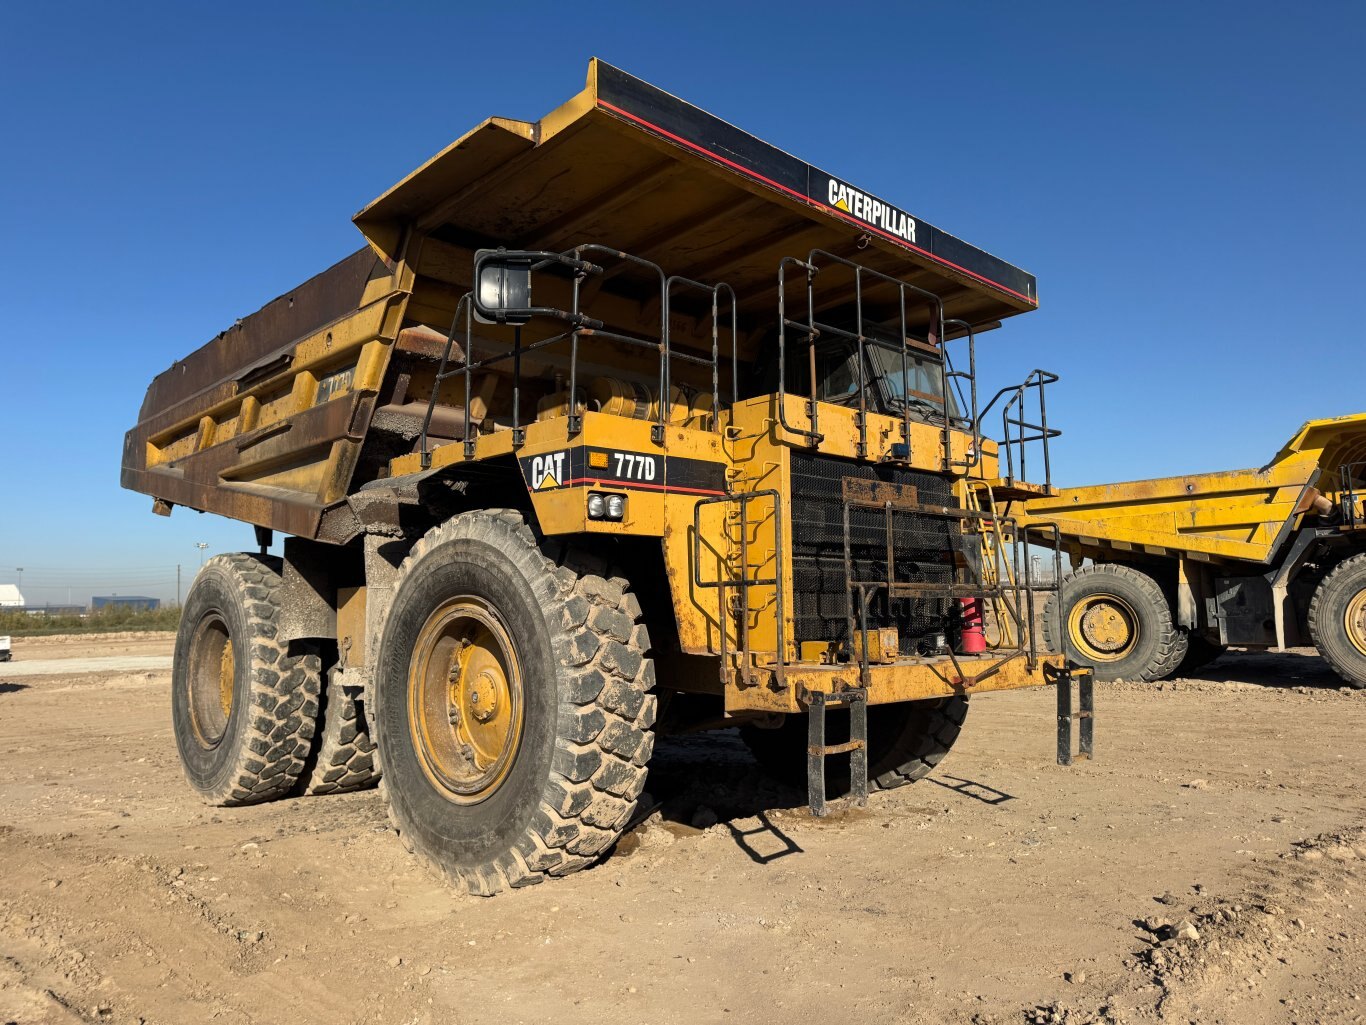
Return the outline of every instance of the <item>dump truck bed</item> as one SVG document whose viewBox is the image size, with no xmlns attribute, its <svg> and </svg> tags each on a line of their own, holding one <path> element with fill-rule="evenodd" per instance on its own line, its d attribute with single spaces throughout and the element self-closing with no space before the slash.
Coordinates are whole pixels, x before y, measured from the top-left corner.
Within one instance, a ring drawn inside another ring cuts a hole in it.
<svg viewBox="0 0 1366 1025">
<path fill-rule="evenodd" d="M 421 413 L 394 355 L 404 353 L 404 366 L 437 359 L 460 296 L 469 290 L 473 252 L 482 247 L 561 249 L 592 240 L 659 262 L 673 274 L 731 285 L 737 295 L 738 363 L 754 365 L 774 322 L 777 262 L 818 248 L 849 257 L 942 297 L 943 314 L 983 328 L 1038 305 L 1033 275 L 615 68 L 594 60 L 585 90 L 536 123 L 493 117 L 468 133 L 355 215 L 369 245 L 234 325 L 154 379 L 125 443 L 121 482 L 155 498 L 158 512 L 180 504 L 305 537 L 344 540 L 350 528 L 328 525 L 328 516 L 363 484 L 385 474 L 394 449 L 371 438 L 375 422 L 410 422 Z M 658 325 L 660 313 L 627 273 L 596 283 L 593 302 L 620 322 Z M 703 317 L 682 300 L 671 315 L 675 344 L 707 351 Z M 934 317 L 930 308 L 914 312 L 907 331 L 924 330 Z"/>
<path fill-rule="evenodd" d="M 1270 563 L 1319 494 L 1339 505 L 1344 489 L 1343 468 L 1351 481 L 1353 468 L 1366 459 L 1366 413 L 1307 422 L 1265 466 L 1259 468 L 1067 488 L 1050 497 L 1028 500 L 1025 521 L 1031 525 L 1056 524 L 1065 544 L 1078 553 L 1104 549 L 1135 551 L 1148 554 Z"/>
</svg>

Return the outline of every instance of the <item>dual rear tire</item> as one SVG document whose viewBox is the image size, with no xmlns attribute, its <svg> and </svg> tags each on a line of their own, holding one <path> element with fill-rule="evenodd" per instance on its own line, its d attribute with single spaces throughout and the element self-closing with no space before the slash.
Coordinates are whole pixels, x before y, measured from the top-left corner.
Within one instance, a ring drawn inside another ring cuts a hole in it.
<svg viewBox="0 0 1366 1025">
<path fill-rule="evenodd" d="M 245 553 L 216 556 L 206 563 L 194 581 L 182 611 L 173 660 L 172 715 L 174 733 L 182 765 L 190 785 L 207 803 L 218 806 L 246 805 L 293 795 L 338 793 L 373 786 L 379 777 L 369 736 L 355 696 L 342 687 L 331 672 L 325 688 L 322 658 L 315 648 L 282 642 L 278 636 L 281 563 L 277 558 Z"/>
</svg>

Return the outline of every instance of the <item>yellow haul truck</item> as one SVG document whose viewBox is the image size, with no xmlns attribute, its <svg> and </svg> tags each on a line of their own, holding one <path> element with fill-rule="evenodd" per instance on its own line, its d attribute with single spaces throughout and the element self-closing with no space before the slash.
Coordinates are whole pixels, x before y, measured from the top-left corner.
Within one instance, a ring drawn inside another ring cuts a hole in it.
<svg viewBox="0 0 1366 1025">
<path fill-rule="evenodd" d="M 615 68 L 594 60 L 585 90 L 538 122 L 484 121 L 354 217 L 369 245 L 226 331 L 154 380 L 124 450 L 122 480 L 165 514 L 177 505 L 254 523 L 261 552 L 213 558 L 188 593 L 175 653 L 174 728 L 188 780 L 209 802 L 229 804 L 363 787 L 379 779 L 404 842 L 480 895 L 576 870 L 608 850 L 633 818 L 657 733 L 741 726 L 760 762 L 804 780 L 818 814 L 831 790 L 865 796 L 924 776 L 955 743 L 972 693 L 1055 683 L 1069 745 L 1071 680 L 1079 675 L 1082 753 L 1091 750 L 1089 677 L 1032 646 L 1033 586 L 999 502 L 1048 491 L 1024 480 L 1023 460 L 1057 434 L 1044 417 L 1042 371 L 977 409 L 976 335 L 1036 306 L 1034 277 Z M 987 409 L 1003 412 L 1009 438 L 985 439 L 979 425 Z M 282 560 L 265 555 L 276 530 L 285 535 Z"/>
<path fill-rule="evenodd" d="M 1101 679 L 1153 680 L 1199 668 L 1231 646 L 1278 649 L 1312 643 L 1343 678 L 1356 687 L 1366 687 L 1366 517 L 1361 504 L 1366 482 L 1366 414 L 1309 421 L 1262 468 L 1074 488 L 1027 500 L 1020 520 L 1057 530 L 1075 568 L 1043 613 L 1048 644 L 1086 661 Z"/>
</svg>

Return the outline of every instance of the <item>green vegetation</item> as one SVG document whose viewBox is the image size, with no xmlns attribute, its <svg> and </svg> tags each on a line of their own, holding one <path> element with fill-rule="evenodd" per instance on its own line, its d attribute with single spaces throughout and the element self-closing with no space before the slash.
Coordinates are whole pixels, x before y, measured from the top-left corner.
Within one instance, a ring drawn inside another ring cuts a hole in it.
<svg viewBox="0 0 1366 1025">
<path fill-rule="evenodd" d="M 0 610 L 0 634 L 19 637 L 77 633 L 102 633 L 126 631 L 174 631 L 178 626 L 181 610 L 177 605 L 147 611 L 116 607 L 108 607 L 82 615 L 32 615 L 22 611 Z"/>
</svg>

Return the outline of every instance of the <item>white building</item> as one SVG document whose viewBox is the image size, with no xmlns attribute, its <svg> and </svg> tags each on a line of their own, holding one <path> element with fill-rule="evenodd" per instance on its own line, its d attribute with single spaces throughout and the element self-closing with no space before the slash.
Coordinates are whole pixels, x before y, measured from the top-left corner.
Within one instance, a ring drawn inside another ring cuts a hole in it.
<svg viewBox="0 0 1366 1025">
<path fill-rule="evenodd" d="M 0 608 L 21 608 L 25 606 L 24 598 L 16 585 L 10 584 L 0 584 Z"/>
</svg>

